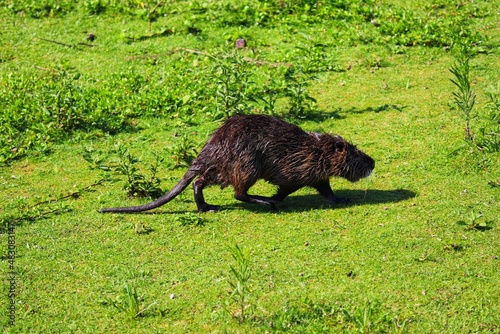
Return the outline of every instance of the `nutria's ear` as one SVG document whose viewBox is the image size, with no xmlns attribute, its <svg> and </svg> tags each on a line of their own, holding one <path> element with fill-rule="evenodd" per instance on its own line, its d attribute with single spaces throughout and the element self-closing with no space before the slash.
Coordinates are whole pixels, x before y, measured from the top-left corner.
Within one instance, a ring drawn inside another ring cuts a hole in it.
<svg viewBox="0 0 500 334">
<path fill-rule="evenodd" d="M 335 150 L 339 152 L 343 152 L 345 149 L 345 145 L 344 141 L 341 140 L 337 140 L 335 143 Z"/>
</svg>

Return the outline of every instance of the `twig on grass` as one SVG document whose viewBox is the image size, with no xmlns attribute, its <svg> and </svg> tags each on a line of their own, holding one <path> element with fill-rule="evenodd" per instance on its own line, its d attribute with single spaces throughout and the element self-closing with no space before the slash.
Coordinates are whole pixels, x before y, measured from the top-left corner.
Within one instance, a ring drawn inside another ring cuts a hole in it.
<svg viewBox="0 0 500 334">
<path fill-rule="evenodd" d="M 99 179 L 98 181 L 79 190 L 68 194 L 59 198 L 53 198 L 48 200 L 42 201 L 28 207 L 28 209 L 31 209 L 37 206 L 39 206 L 43 204 L 48 204 L 69 198 L 77 198 L 80 194 L 82 192 L 89 190 L 94 187 L 103 184 L 101 183 L 105 181 L 105 179 Z"/>
<path fill-rule="evenodd" d="M 35 68 L 41 70 L 51 72 L 59 72 L 55 69 L 51 68 L 47 68 L 39 66 L 35 66 Z"/>
<path fill-rule="evenodd" d="M 45 216 L 55 213 L 58 213 L 63 211 L 63 209 L 59 208 L 58 209 L 54 209 L 35 214 L 30 215 L 29 212 L 21 215 L 16 218 L 11 217 L 7 217 L 0 219 L 0 223 L 5 223 L 8 225 L 14 225 L 14 226 L 23 221 L 34 221 Z M 3 232 L 3 228 L 0 224 L 0 232 Z"/>
<path fill-rule="evenodd" d="M 159 6 L 163 5 L 164 0 L 163 2 L 163 0 L 161 2 L 160 0 L 150 12 L 150 14 L 154 13 Z"/>
<path fill-rule="evenodd" d="M 96 45 L 87 43 L 80 42 L 76 44 L 78 45 L 90 47 L 94 47 Z"/>
<path fill-rule="evenodd" d="M 128 42 L 141 41 L 154 38 L 172 35 L 173 33 L 172 29 L 168 29 L 168 28 L 161 31 L 155 33 L 144 35 L 142 35 L 138 37 L 132 37 L 128 36 L 124 38 L 126 38 Z"/>
<path fill-rule="evenodd" d="M 155 6 L 148 14 L 148 22 L 149 20 L 148 26 L 148 30 L 151 31 L 152 22 L 156 19 L 153 18 L 153 15 L 157 8 L 163 5 L 164 0 L 160 0 Z"/>
<path fill-rule="evenodd" d="M 63 43 L 58 41 L 45 38 L 39 37 L 37 38 L 39 39 L 48 42 L 63 46 L 72 48 L 80 45 L 83 46 L 92 47 L 96 46 L 93 44 L 83 43 L 71 44 Z"/>
<path fill-rule="evenodd" d="M 38 219 L 51 214 L 63 212 L 64 208 L 48 209 L 45 211 L 37 213 L 32 211 L 33 209 L 42 205 L 57 202 L 69 198 L 74 198 L 78 197 L 80 193 L 84 191 L 88 191 L 94 187 L 101 184 L 105 181 L 105 179 L 101 179 L 96 182 L 81 189 L 82 190 L 76 191 L 58 198 L 55 198 L 39 202 L 25 208 L 23 213 L 16 217 L 5 217 L 0 219 L 0 222 L 9 222 L 12 224 L 16 224 L 22 221 L 34 221 Z"/>
</svg>

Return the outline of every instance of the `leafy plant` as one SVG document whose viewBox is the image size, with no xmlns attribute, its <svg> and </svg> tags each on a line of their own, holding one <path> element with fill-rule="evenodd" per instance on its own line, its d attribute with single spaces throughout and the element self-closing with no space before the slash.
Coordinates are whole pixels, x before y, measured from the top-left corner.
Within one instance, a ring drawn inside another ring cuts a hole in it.
<svg viewBox="0 0 500 334">
<path fill-rule="evenodd" d="M 106 94 L 97 89 L 86 87 L 85 78 L 79 73 L 65 68 L 56 68 L 47 73 L 22 76 L 8 76 L 4 82 L 0 82 L 0 102 L 3 108 L 0 114 L 0 161 L 8 161 L 24 155 L 29 151 L 49 152 L 52 144 L 76 137 L 82 132 L 99 129 L 101 133 L 111 133 L 121 128 L 125 122 L 125 116 L 112 110 L 115 104 L 109 103 Z"/>
<path fill-rule="evenodd" d="M 289 302 L 278 312 L 271 317 L 267 322 L 265 327 L 273 329 L 276 332 L 291 332 L 295 333 L 310 332 L 340 332 L 340 330 L 332 330 L 331 323 L 345 323 L 344 331 L 348 332 L 371 333 L 385 333 L 389 332 L 398 333 L 404 333 L 408 319 L 402 319 L 398 316 L 392 316 L 389 312 L 383 311 L 381 305 L 378 303 L 367 300 L 361 307 L 357 307 L 348 308 L 344 306 L 338 305 L 338 301 L 333 304 L 329 304 L 322 301 L 313 301 L 307 298 L 300 303 L 294 302 Z"/>
<path fill-rule="evenodd" d="M 128 178 L 124 188 L 129 196 L 138 197 L 147 197 L 156 198 L 162 195 L 163 191 L 159 187 L 161 181 L 156 176 L 160 163 L 164 161 L 158 154 L 155 154 L 155 161 L 149 166 L 150 176 L 146 176 L 139 171 L 137 164 L 142 161 L 131 154 L 127 148 L 120 146 L 118 149 L 119 163 L 115 170 Z"/>
<path fill-rule="evenodd" d="M 255 95 L 255 98 L 259 103 L 262 112 L 269 115 L 275 115 L 276 113 L 276 105 L 278 100 L 280 96 L 279 90 L 277 90 L 273 88 L 269 88 L 263 91 L 262 91 Z"/>
<path fill-rule="evenodd" d="M 244 322 L 246 318 L 245 310 L 247 309 L 250 292 L 250 281 L 251 273 L 249 252 L 242 249 L 237 243 L 234 246 L 229 248 L 232 257 L 235 262 L 234 266 L 230 266 L 231 277 L 229 280 L 229 284 L 232 290 L 231 292 L 230 299 L 234 301 L 239 310 L 237 316 L 240 322 Z"/>
<path fill-rule="evenodd" d="M 87 12 L 92 15 L 98 15 L 102 13 L 106 10 L 107 7 L 103 0 L 83 0 L 82 5 L 86 12 Z"/>
<path fill-rule="evenodd" d="M 117 296 L 115 300 L 109 299 L 109 303 L 113 306 L 119 311 L 125 313 L 125 314 L 129 320 L 133 320 L 139 317 L 144 315 L 145 312 L 157 304 L 157 302 L 153 302 L 147 306 L 142 302 L 142 297 L 139 296 L 135 287 L 131 284 L 128 283 L 124 285 L 123 290 L 121 295 Z"/>
<path fill-rule="evenodd" d="M 190 135 L 186 131 L 178 137 L 175 143 L 167 149 L 168 153 L 173 158 L 174 162 L 173 168 L 185 167 L 190 166 L 192 162 L 197 155 L 197 148 Z"/>
<path fill-rule="evenodd" d="M 471 86 L 470 71 L 469 61 L 470 59 L 470 54 L 466 46 L 462 44 L 459 44 L 459 50 L 456 55 L 456 62 L 449 70 L 455 77 L 450 81 L 458 88 L 458 92 L 453 92 L 454 99 L 457 106 L 464 116 L 465 122 L 465 137 L 468 141 L 473 139 L 470 127 L 470 121 L 474 116 L 472 112 L 476 99 L 476 95 Z"/>
<path fill-rule="evenodd" d="M 205 224 L 205 219 L 201 216 L 199 214 L 191 213 L 193 212 L 190 212 L 183 214 L 176 217 L 175 220 L 182 226 L 194 225 L 195 226 L 201 226 Z"/>
<path fill-rule="evenodd" d="M 284 96 L 288 98 L 288 109 L 287 116 L 293 118 L 304 119 L 312 116 L 317 109 L 316 104 L 316 100 L 308 94 L 308 90 L 307 89 L 309 85 L 308 78 L 302 71 L 302 69 L 296 69 L 292 67 L 285 74 L 285 79 L 286 85 L 284 91 Z"/>
<path fill-rule="evenodd" d="M 343 71 L 343 67 L 336 63 L 336 62 L 332 55 L 334 53 L 328 51 L 326 45 L 317 42 L 310 45 L 300 46 L 296 48 L 300 51 L 297 60 L 302 68 L 302 72 L 310 74 L 314 73 L 327 72 L 339 72 Z"/>
<path fill-rule="evenodd" d="M 102 151 L 96 150 L 92 147 L 84 147 L 83 150 L 82 155 L 83 159 L 87 161 L 90 165 L 91 170 L 92 169 L 100 169 L 106 171 L 110 171 L 114 168 L 107 164 L 108 154 L 104 154 Z"/>
<path fill-rule="evenodd" d="M 302 65 L 298 65 L 286 69 L 286 71 L 281 71 L 270 75 L 263 89 L 253 94 L 254 99 L 257 103 L 256 108 L 269 115 L 279 115 L 287 118 L 296 119 L 303 119 L 313 117 L 314 113 L 317 109 L 316 101 L 309 93 L 308 88 L 310 84 L 309 81 L 316 78 L 304 73 Z"/>
<path fill-rule="evenodd" d="M 383 8 L 372 9 L 371 15 L 365 15 L 365 19 L 376 27 L 377 33 L 373 34 L 373 39 L 377 42 L 385 41 L 397 45 L 412 46 L 421 45 L 433 47 L 438 47 L 440 46 L 449 47 L 453 45 L 455 41 L 453 36 L 458 35 L 467 43 L 473 43 L 479 39 L 468 27 L 467 12 L 467 8 L 460 10 L 451 6 L 446 5 L 445 9 L 441 12 L 429 7 L 426 11 L 420 12 L 403 7 Z M 455 15 L 445 15 L 446 12 L 453 12 Z"/>
<path fill-rule="evenodd" d="M 347 321 L 351 322 L 354 326 L 357 332 L 364 333 L 378 333 L 390 327 L 393 323 L 393 319 L 389 315 L 389 313 L 382 311 L 379 304 L 370 300 L 366 300 L 363 306 L 352 310 L 343 309 L 343 313 Z"/>
<path fill-rule="evenodd" d="M 284 332 L 288 331 L 297 333 L 307 332 L 309 329 L 312 332 L 327 332 L 331 331 L 328 325 L 328 319 L 337 317 L 339 310 L 336 306 L 332 306 L 322 302 L 315 302 L 306 298 L 305 300 L 298 303 L 289 301 L 282 307 L 280 311 L 275 314 L 271 317 L 266 325 L 277 332 Z"/>
<path fill-rule="evenodd" d="M 215 78 L 215 83 L 216 87 L 215 92 L 215 111 L 212 116 L 215 120 L 224 117 L 228 117 L 239 114 L 247 114 L 252 108 L 250 102 L 255 101 L 250 93 L 251 87 L 254 83 L 251 80 L 251 74 L 249 68 L 249 64 L 242 57 L 237 54 L 230 54 L 218 60 L 213 71 Z"/>
<path fill-rule="evenodd" d="M 128 196 L 135 197 L 147 197 L 156 198 L 162 195 L 163 193 L 159 186 L 161 182 L 156 176 L 159 165 L 165 160 L 156 153 L 153 154 L 155 159 L 149 166 L 150 177 L 143 174 L 140 167 L 141 160 L 129 152 L 129 149 L 119 145 L 114 153 L 118 155 L 117 159 L 112 157 L 112 154 L 102 152 L 89 147 L 85 147 L 82 156 L 90 165 L 91 169 L 98 169 L 108 173 L 114 172 L 126 176 L 127 180 L 123 188 L 127 191 Z"/>
<path fill-rule="evenodd" d="M 285 99 L 284 94 L 285 88 L 287 85 L 287 80 L 285 80 L 283 72 L 280 70 L 275 70 L 268 74 L 265 83 L 260 90 L 253 93 L 253 96 L 257 103 L 256 107 L 260 113 L 264 113 L 270 115 L 278 115 L 281 100 Z"/>
<path fill-rule="evenodd" d="M 66 14 L 72 11 L 75 7 L 74 2 L 69 0 L 44 0 L 40 1 L 34 0 L 27 0 L 25 1 L 14 1 L 7 7 L 14 13 L 23 13 L 33 18 L 41 19 L 40 18 L 59 16 Z"/>
<path fill-rule="evenodd" d="M 151 31 L 151 27 L 152 23 L 156 21 L 160 15 L 158 9 L 159 7 L 163 6 L 164 2 L 163 0 L 159 0 L 161 1 L 147 2 L 142 2 L 140 3 L 142 8 L 144 8 L 146 12 L 146 16 L 148 20 L 148 30 Z"/>
<path fill-rule="evenodd" d="M 479 127 L 479 132 L 476 140 L 476 144 L 479 148 L 488 152 L 496 152 L 500 151 L 500 82 L 498 82 L 496 86 L 491 86 L 487 94 L 489 100 L 486 106 L 486 114 L 483 120 L 483 125 Z"/>
<path fill-rule="evenodd" d="M 457 222 L 457 225 L 464 226 L 466 226 L 467 231 L 468 230 L 476 230 L 483 231 L 492 229 L 492 225 L 494 224 L 490 221 L 486 221 L 484 218 L 483 220 L 484 216 L 482 213 L 477 213 L 471 210 L 468 221 L 461 220 Z"/>
<path fill-rule="evenodd" d="M 136 233 L 140 235 L 145 234 L 147 235 L 148 234 L 152 232 L 153 230 L 150 226 L 140 223 L 136 223 L 134 227 Z"/>
<path fill-rule="evenodd" d="M 476 97 L 474 90 L 471 86 L 470 71 L 470 67 L 469 63 L 472 53 L 471 48 L 462 42 L 456 44 L 457 51 L 455 56 L 457 62 L 450 68 L 450 72 L 455 76 L 451 80 L 458 89 L 458 92 L 453 92 L 455 102 L 458 108 L 463 114 L 465 121 L 465 138 L 481 151 L 494 152 L 500 151 L 500 102 L 499 98 L 500 90 L 500 82 L 496 86 L 491 86 L 487 94 L 489 100 L 486 106 L 486 112 L 477 113 L 473 113 Z M 478 131 L 473 134 L 471 128 L 471 121 L 476 118 L 475 127 Z"/>
</svg>

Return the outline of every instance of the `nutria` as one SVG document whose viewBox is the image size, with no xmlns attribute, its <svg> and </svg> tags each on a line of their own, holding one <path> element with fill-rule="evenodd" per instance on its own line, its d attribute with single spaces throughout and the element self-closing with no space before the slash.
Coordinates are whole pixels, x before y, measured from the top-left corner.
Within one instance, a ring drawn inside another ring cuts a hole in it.
<svg viewBox="0 0 500 334">
<path fill-rule="evenodd" d="M 329 184 L 329 178 L 333 176 L 343 177 L 352 182 L 370 175 L 375 164 L 373 159 L 339 136 L 306 132 L 297 126 L 277 118 L 263 115 L 242 115 L 229 118 L 211 137 L 182 179 L 171 191 L 154 201 L 140 206 L 99 209 L 99 212 L 139 212 L 156 208 L 167 203 L 179 194 L 197 177 L 193 184 L 195 201 L 199 211 L 216 211 L 218 207 L 205 202 L 202 191 L 205 186 L 219 185 L 223 188 L 232 185 L 235 192 L 234 197 L 241 201 L 266 205 L 272 207 L 283 200 L 290 194 L 305 186 L 313 187 L 332 204 L 345 202 L 349 200 L 335 196 Z M 248 191 L 260 178 L 278 186 L 277 193 L 271 197 L 249 195 Z"/>
</svg>

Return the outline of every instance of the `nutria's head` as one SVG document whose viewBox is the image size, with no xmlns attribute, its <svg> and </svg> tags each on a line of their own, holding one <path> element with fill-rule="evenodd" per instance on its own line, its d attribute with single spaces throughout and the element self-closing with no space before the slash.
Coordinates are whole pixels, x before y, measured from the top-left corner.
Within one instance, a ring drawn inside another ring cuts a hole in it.
<svg viewBox="0 0 500 334">
<path fill-rule="evenodd" d="M 372 172 L 375 166 L 374 160 L 369 156 L 360 150 L 354 145 L 348 142 L 339 136 L 331 137 L 330 148 L 331 159 L 330 159 L 332 175 L 342 177 L 352 182 L 356 182 L 362 178 L 368 177 Z"/>
</svg>

